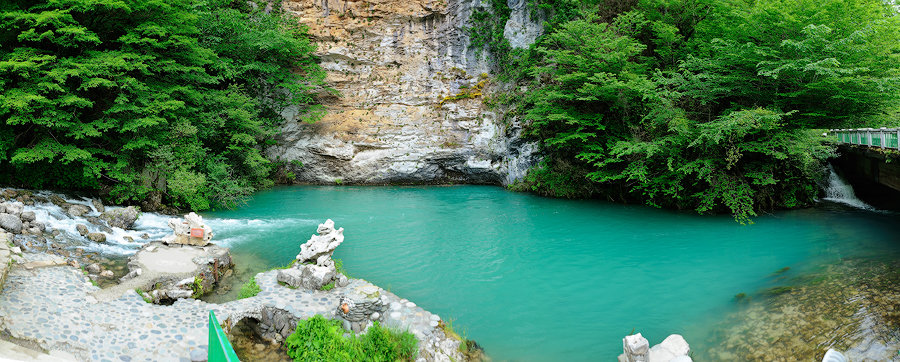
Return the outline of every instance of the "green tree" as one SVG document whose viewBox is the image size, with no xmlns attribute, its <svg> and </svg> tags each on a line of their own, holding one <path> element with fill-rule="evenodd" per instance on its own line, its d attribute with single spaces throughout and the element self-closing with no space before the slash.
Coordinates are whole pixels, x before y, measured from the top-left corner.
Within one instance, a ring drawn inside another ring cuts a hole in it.
<svg viewBox="0 0 900 362">
<path fill-rule="evenodd" d="M 637 200 L 654 206 L 694 209 L 701 213 L 727 211 L 744 224 L 761 210 L 807 206 L 817 197 L 826 159 L 834 154 L 813 129 L 885 123 L 900 103 L 900 17 L 895 9 L 880 1 L 831 0 L 824 2 L 767 0 L 719 2 L 688 0 L 607 1 L 581 8 L 565 7 L 565 1 L 544 0 L 539 3 L 550 15 L 546 33 L 518 61 L 522 70 L 512 78 L 527 90 L 510 106 L 528 122 L 528 133 L 540 141 L 547 156 L 544 163 L 532 170 L 518 187 L 550 195 L 570 197 L 597 195 L 626 200 Z"/>
<path fill-rule="evenodd" d="M 321 87 L 323 76 L 311 54 L 314 47 L 302 30 L 277 11 L 270 12 L 242 1 L 138 0 L 50 0 L 4 2 L 0 7 L 0 98 L 0 162 L 10 164 L 0 170 L 1 180 L 26 187 L 101 190 L 118 202 L 148 200 L 152 209 L 162 201 L 181 207 L 203 209 L 213 206 L 232 206 L 258 187 L 269 186 L 270 163 L 260 154 L 261 145 L 273 134 L 280 110 L 290 105 L 315 111 L 313 94 Z"/>
</svg>

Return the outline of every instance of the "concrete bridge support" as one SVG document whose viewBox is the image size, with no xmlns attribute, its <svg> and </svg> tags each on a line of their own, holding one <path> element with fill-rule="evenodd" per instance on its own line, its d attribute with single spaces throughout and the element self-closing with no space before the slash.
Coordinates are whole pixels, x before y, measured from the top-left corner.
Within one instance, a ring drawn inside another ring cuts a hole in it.
<svg viewBox="0 0 900 362">
<path fill-rule="evenodd" d="M 831 161 L 836 171 L 841 176 L 853 187 L 857 197 L 876 208 L 890 210 L 900 210 L 900 152 L 857 145 L 842 144 L 838 146 L 839 156 Z"/>
</svg>

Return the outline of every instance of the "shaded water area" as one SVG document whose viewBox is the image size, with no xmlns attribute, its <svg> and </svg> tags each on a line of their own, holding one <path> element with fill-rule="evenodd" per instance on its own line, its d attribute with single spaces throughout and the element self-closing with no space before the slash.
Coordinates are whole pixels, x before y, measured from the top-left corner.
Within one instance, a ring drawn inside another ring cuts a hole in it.
<svg viewBox="0 0 900 362">
<path fill-rule="evenodd" d="M 865 268 L 878 268 L 889 275 L 898 269 L 886 266 L 900 255 L 898 215 L 857 209 L 827 202 L 814 209 L 781 212 L 756 218 L 753 225 L 741 226 L 728 216 L 701 216 L 642 207 L 597 202 L 549 199 L 487 186 L 414 187 L 362 187 L 294 186 L 260 192 L 242 209 L 204 214 L 216 232 L 216 241 L 232 248 L 239 269 L 233 279 L 237 284 L 256 272 L 289 263 L 320 222 L 329 217 L 345 230 L 346 240 L 336 252 L 351 276 L 364 278 L 413 301 L 453 323 L 459 333 L 479 342 L 495 360 L 611 360 L 621 352 L 621 339 L 633 330 L 644 334 L 654 345 L 673 332 L 683 334 L 699 358 L 717 360 L 734 356 L 754 358 L 749 349 L 768 348 L 780 336 L 797 336 L 797 328 L 841 327 L 830 324 L 791 325 L 765 313 L 813 300 L 818 301 L 813 285 L 823 285 L 824 275 L 873 274 Z M 844 305 L 847 298 L 856 298 L 846 312 L 838 307 L 813 306 L 798 314 L 797 320 L 821 318 L 850 323 L 863 317 L 851 318 L 866 301 L 850 292 L 831 298 L 834 305 Z M 790 359 L 824 353 L 817 344 L 846 347 L 832 338 L 831 342 L 805 337 L 810 353 L 797 349 Z M 841 279 L 830 290 L 844 291 L 852 281 Z M 783 324 L 782 330 L 766 330 L 766 324 Z M 229 294 L 216 297 L 225 300 L 235 296 L 237 288 Z"/>
</svg>

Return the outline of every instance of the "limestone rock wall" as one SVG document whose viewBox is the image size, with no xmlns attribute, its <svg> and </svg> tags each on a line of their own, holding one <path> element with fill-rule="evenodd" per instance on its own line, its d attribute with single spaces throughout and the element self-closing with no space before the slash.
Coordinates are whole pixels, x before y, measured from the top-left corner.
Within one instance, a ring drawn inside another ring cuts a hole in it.
<svg viewBox="0 0 900 362">
<path fill-rule="evenodd" d="M 317 44 L 322 67 L 327 71 L 327 83 L 341 93 L 340 97 L 320 96 L 328 111 L 324 118 L 313 124 L 301 122 L 306 115 L 288 109 L 283 115 L 286 119 L 276 144 L 265 151 L 271 159 L 282 161 L 285 169 L 296 175 L 295 182 L 330 183 L 413 183 L 454 182 L 504 184 L 522 176 L 525 170 L 537 162 L 536 147 L 520 138 L 521 129 L 517 121 L 503 122 L 500 115 L 483 104 L 482 97 L 495 87 L 487 58 L 470 47 L 466 28 L 472 11 L 482 5 L 480 0 L 285 0 L 283 8 L 308 27 Z M 510 35 L 518 46 L 527 46 L 537 34 L 520 1 L 510 0 L 517 16 L 510 20 Z"/>
</svg>

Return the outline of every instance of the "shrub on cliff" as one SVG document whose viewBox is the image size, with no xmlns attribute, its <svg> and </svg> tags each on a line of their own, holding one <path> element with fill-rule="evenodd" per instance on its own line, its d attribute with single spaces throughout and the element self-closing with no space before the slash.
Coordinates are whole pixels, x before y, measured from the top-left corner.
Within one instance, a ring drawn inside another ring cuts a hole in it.
<svg viewBox="0 0 900 362">
<path fill-rule="evenodd" d="M 148 199 L 194 209 L 233 205 L 255 189 L 269 185 L 270 162 L 261 154 L 261 148 L 273 134 L 283 108 L 293 105 L 314 112 L 313 94 L 324 78 L 311 53 L 315 49 L 302 28 L 275 9 L 265 9 L 269 2 L 174 0 L 13 0 L 0 3 L 0 136 L 0 182 L 32 188 L 103 190 L 119 202 L 137 202 Z"/>
<path fill-rule="evenodd" d="M 364 335 L 344 337 L 345 332 L 341 326 L 340 322 L 326 319 L 320 315 L 316 315 L 308 319 L 299 322 L 295 331 L 284 341 L 284 347 L 289 357 L 297 361 L 414 361 L 417 354 L 417 339 L 409 332 L 398 332 L 382 327 L 376 322 Z"/>
</svg>

